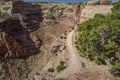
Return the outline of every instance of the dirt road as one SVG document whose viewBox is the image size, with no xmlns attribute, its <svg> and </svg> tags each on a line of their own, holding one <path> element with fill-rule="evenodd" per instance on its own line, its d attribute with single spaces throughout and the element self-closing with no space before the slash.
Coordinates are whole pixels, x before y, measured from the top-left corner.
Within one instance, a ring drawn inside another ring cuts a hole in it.
<svg viewBox="0 0 120 80">
<path fill-rule="evenodd" d="M 67 49 L 69 55 L 70 61 L 70 65 L 63 71 L 59 74 L 58 73 L 57 77 L 67 78 L 69 75 L 77 73 L 78 73 L 82 72 L 80 71 L 82 68 L 81 62 L 79 56 L 76 51 L 74 47 L 73 46 L 73 37 L 72 39 L 74 32 L 75 31 L 73 31 L 69 33 L 67 37 L 66 43 Z"/>
</svg>

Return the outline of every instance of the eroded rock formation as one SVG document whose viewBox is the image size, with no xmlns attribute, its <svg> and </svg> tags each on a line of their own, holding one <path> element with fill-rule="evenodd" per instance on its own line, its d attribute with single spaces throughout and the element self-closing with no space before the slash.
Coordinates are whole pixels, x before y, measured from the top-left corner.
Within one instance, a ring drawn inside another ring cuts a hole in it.
<svg viewBox="0 0 120 80">
<path fill-rule="evenodd" d="M 1 38 L 2 42 L 1 40 L 0 51 L 0 57 L 7 58 L 26 58 L 32 55 L 37 54 L 38 50 L 33 41 L 30 37 L 30 33 L 22 24 L 21 26 L 20 20 L 16 19 L 10 19 L 5 21 L 0 23 L 0 28 L 2 32 L 1 33 Z"/>
<path fill-rule="evenodd" d="M 13 6 L 12 13 L 17 13 L 24 14 L 37 12 L 41 12 L 41 6 L 39 5 L 32 5 L 31 3 L 27 3 L 22 1 L 15 1 L 17 2 L 13 2 Z"/>
<path fill-rule="evenodd" d="M 33 5 L 29 3 L 19 2 L 19 1 L 17 2 L 13 2 L 13 8 L 12 13 L 16 14 L 17 13 L 22 14 L 20 15 L 25 17 L 21 17 L 18 19 L 9 19 L 4 21 L 0 23 L 0 27 L 1 33 L 0 31 L 1 37 L 0 35 L 1 40 L 0 45 L 0 57 L 5 58 L 28 58 L 29 56 L 37 54 L 39 50 L 37 47 L 40 47 L 42 41 L 40 39 L 36 38 L 36 37 L 33 32 L 37 30 L 38 28 L 39 30 L 39 24 L 42 20 L 41 9 L 41 7 L 37 5 Z"/>
</svg>

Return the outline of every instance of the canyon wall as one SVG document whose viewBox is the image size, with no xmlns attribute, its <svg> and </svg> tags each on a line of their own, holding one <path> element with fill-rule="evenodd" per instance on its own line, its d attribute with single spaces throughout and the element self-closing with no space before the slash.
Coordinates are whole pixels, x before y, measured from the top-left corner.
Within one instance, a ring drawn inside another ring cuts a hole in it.
<svg viewBox="0 0 120 80">
<path fill-rule="evenodd" d="M 80 15 L 78 16 L 80 16 L 79 20 L 80 18 L 80 23 L 81 23 L 89 19 L 94 18 L 94 15 L 98 13 L 100 14 L 104 14 L 105 15 L 110 13 L 111 12 L 111 8 L 114 6 L 112 4 L 108 5 L 90 5 L 86 4 L 86 6 L 84 6 L 82 11 Z"/>
</svg>

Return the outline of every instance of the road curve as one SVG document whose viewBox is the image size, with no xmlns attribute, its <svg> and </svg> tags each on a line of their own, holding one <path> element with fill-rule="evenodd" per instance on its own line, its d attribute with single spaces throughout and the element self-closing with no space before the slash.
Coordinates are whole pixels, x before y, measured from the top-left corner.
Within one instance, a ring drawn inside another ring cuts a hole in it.
<svg viewBox="0 0 120 80">
<path fill-rule="evenodd" d="M 63 71 L 56 76 L 58 78 L 65 78 L 69 77 L 69 75 L 77 73 L 80 73 L 82 68 L 82 66 L 79 55 L 77 54 L 76 50 L 73 45 L 73 38 L 74 30 L 70 32 L 67 37 L 66 42 L 67 49 L 69 56 L 70 61 L 70 65 Z"/>
</svg>

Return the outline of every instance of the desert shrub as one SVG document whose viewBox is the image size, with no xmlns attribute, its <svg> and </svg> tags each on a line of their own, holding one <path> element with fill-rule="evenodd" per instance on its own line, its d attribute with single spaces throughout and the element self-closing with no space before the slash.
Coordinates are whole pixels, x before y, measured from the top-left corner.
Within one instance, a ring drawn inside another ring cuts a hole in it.
<svg viewBox="0 0 120 80">
<path fill-rule="evenodd" d="M 49 68 L 48 71 L 49 72 L 54 72 L 54 69 L 53 68 Z"/>
<path fill-rule="evenodd" d="M 41 73 L 37 72 L 36 71 L 36 75 L 39 75 Z"/>
<path fill-rule="evenodd" d="M 60 61 L 60 65 L 64 65 L 66 63 L 64 61 Z"/>
<path fill-rule="evenodd" d="M 120 62 L 118 63 L 117 63 L 109 69 L 109 72 L 112 74 L 114 74 L 118 71 L 120 71 Z"/>
<path fill-rule="evenodd" d="M 66 49 L 66 45 L 65 47 L 64 45 L 63 50 Z"/>
<path fill-rule="evenodd" d="M 62 78 L 58 78 L 55 80 L 65 80 Z"/>
<path fill-rule="evenodd" d="M 62 71 L 67 67 L 64 65 L 66 63 L 64 61 L 60 61 L 60 65 L 59 66 L 58 65 L 56 69 L 58 73 Z"/>
<path fill-rule="evenodd" d="M 58 73 L 62 71 L 66 68 L 64 65 L 60 65 L 58 66 L 57 67 L 57 71 Z"/>
<path fill-rule="evenodd" d="M 43 80 L 47 80 L 44 76 L 42 79 Z"/>
</svg>

